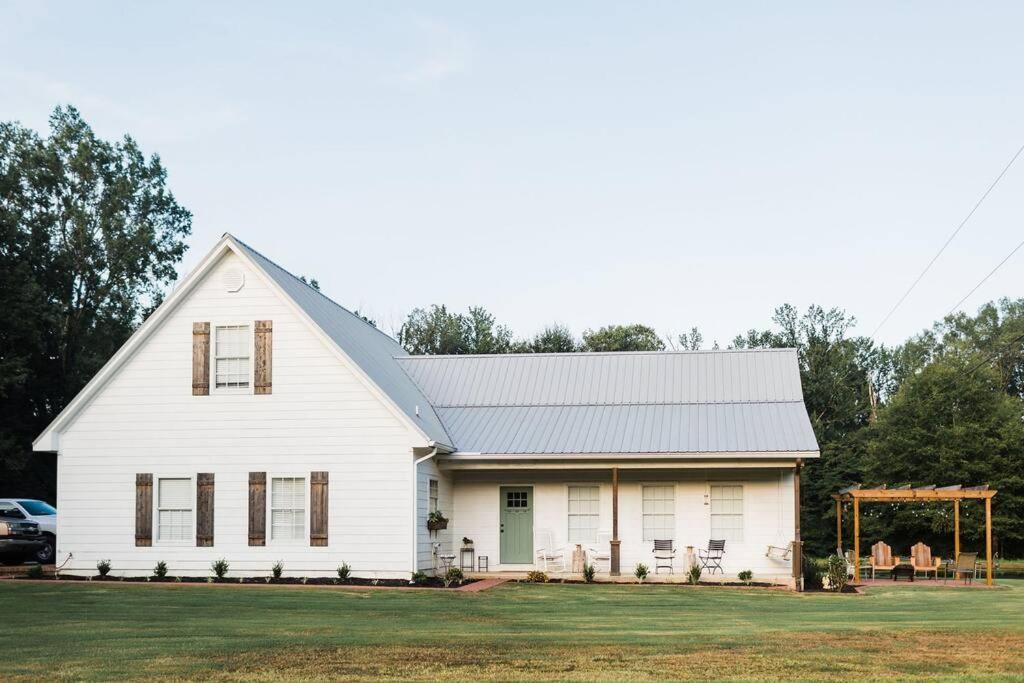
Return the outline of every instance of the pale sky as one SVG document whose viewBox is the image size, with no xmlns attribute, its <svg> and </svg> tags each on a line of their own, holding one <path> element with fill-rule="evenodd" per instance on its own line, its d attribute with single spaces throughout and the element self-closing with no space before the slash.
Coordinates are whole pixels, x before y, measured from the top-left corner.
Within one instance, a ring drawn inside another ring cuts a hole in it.
<svg viewBox="0 0 1024 683">
<path fill-rule="evenodd" d="M 859 318 L 859 333 L 870 333 L 1024 142 L 1024 3 L 981 3 L 575 3 L 292 3 L 0 3 L 0 117 L 43 130 L 55 104 L 73 103 L 103 138 L 132 134 L 147 153 L 160 153 L 177 199 L 194 212 L 194 231 L 182 270 L 188 270 L 228 230 L 292 271 L 317 277 L 328 296 L 374 317 L 390 332 L 414 306 L 444 303 L 457 310 L 481 304 L 524 337 L 557 320 L 579 331 L 610 323 L 643 322 L 672 335 L 695 325 L 724 344 L 749 327 L 765 327 L 777 304 L 840 306 Z M 877 338 L 896 343 L 942 316 L 1024 238 L 1024 164 L 1021 158 Z M 1023 296 L 1024 249 L 964 304 L 968 311 L 997 296 Z"/>
</svg>

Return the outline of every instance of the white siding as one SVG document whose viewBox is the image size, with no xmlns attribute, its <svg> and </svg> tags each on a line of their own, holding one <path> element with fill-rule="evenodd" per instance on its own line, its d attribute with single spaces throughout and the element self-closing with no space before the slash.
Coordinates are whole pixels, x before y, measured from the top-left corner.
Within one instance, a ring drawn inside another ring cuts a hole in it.
<svg viewBox="0 0 1024 683">
<path fill-rule="evenodd" d="M 642 541 L 642 485 L 647 484 L 672 485 L 675 489 L 675 540 L 678 550 L 675 571 L 682 574 L 686 547 L 706 548 L 711 532 L 709 493 L 711 483 L 735 483 L 743 486 L 744 504 L 744 541 L 739 543 L 728 542 L 723 567 L 728 577 L 746 569 L 752 570 L 756 578 L 787 582 L 791 575 L 791 563 L 765 558 L 767 545 L 785 546 L 793 540 L 794 528 L 793 474 L 791 470 L 743 470 L 620 470 L 619 503 L 619 537 L 621 541 L 621 571 L 630 575 L 637 562 L 644 562 L 653 570 L 652 543 Z M 528 485 L 534 489 L 534 531 L 551 530 L 556 546 L 568 546 L 568 485 L 593 482 L 600 486 L 600 531 L 611 532 L 611 487 L 609 471 L 532 471 L 486 472 L 458 471 L 454 473 L 454 520 L 453 539 L 468 536 L 474 538 L 477 555 L 488 555 L 491 571 L 522 570 L 522 565 L 501 566 L 499 549 L 499 486 Z"/>
<path fill-rule="evenodd" d="M 429 572 L 441 566 L 434 556 L 434 543 L 441 543 L 436 554 L 457 554 L 457 546 L 461 544 L 461 536 L 457 545 L 453 544 L 453 504 L 451 480 L 449 475 L 438 470 L 435 458 L 420 463 L 418 467 L 417 514 L 416 528 L 417 540 L 417 566 L 419 570 Z M 448 529 L 431 532 L 426 528 L 426 521 L 429 510 L 429 479 L 438 480 L 438 500 L 439 510 L 450 520 Z"/>
<path fill-rule="evenodd" d="M 233 576 L 266 574 L 277 559 L 284 562 L 286 575 L 331 575 L 344 560 L 359 576 L 409 576 L 413 435 L 259 277 L 231 253 L 223 258 L 62 435 L 58 461 L 59 563 L 71 552 L 70 569 L 93 574 L 98 559 L 111 559 L 114 574 L 148 574 L 158 560 L 166 560 L 172 574 L 208 575 L 211 561 L 227 558 Z M 192 322 L 249 323 L 258 319 L 273 320 L 273 393 L 269 396 L 211 391 L 211 396 L 191 396 Z M 269 476 L 307 477 L 316 469 L 330 472 L 329 546 L 312 548 L 307 542 L 250 547 L 247 543 L 247 480 L 249 471 L 266 471 Z M 134 546 L 135 473 L 150 472 L 157 476 L 194 476 L 198 471 L 215 473 L 215 546 L 207 548 L 159 545 L 143 549 Z M 221 272 L 230 266 L 246 271 L 243 290 L 228 294 L 221 283 Z"/>
</svg>

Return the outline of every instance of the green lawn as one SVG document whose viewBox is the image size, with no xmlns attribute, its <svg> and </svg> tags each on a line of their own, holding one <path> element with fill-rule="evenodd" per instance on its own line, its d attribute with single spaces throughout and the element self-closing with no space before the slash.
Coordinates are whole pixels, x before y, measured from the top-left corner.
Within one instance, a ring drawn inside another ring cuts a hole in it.
<svg viewBox="0 0 1024 683">
<path fill-rule="evenodd" d="M 1002 589 L 940 589 L 921 585 L 872 588 L 866 595 L 795 594 L 776 590 L 647 586 L 510 584 L 478 594 L 431 591 L 364 591 L 315 588 L 0 582 L 0 609 L 8 636 L 0 660 L 5 680 L 138 678 L 247 680 L 368 678 L 524 680 L 772 679 L 932 678 L 1024 681 L 1024 580 L 1004 580 Z"/>
</svg>

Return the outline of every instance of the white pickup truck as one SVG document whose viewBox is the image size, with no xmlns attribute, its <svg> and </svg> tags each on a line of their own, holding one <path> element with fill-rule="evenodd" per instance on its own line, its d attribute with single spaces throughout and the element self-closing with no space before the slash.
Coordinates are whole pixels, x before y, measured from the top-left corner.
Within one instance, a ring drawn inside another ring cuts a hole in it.
<svg viewBox="0 0 1024 683">
<path fill-rule="evenodd" d="M 42 501 L 32 499 L 12 498 L 0 498 L 0 516 L 9 519 L 23 519 L 37 523 L 40 531 L 45 538 L 46 544 L 36 552 L 35 559 L 42 564 L 53 562 L 56 545 L 57 510 L 50 505 Z"/>
</svg>

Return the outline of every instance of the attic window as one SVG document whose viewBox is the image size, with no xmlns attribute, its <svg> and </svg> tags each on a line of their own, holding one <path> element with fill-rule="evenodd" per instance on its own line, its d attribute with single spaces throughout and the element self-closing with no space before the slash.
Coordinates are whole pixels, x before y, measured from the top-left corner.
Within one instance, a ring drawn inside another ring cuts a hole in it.
<svg viewBox="0 0 1024 683">
<path fill-rule="evenodd" d="M 250 338 L 248 326 L 244 325 L 216 326 L 215 351 L 215 376 L 216 388 L 220 389 L 231 388 L 248 388 L 250 384 Z"/>
</svg>

